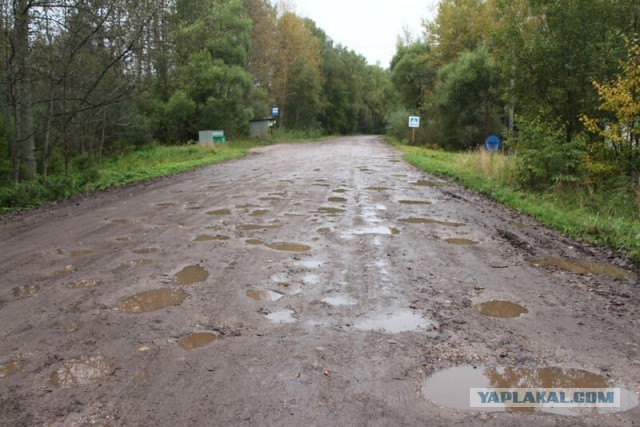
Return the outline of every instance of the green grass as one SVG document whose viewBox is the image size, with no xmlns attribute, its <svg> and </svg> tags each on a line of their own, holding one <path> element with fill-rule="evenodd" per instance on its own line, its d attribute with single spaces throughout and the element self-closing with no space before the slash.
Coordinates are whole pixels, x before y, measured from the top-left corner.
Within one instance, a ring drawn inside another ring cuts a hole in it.
<svg viewBox="0 0 640 427">
<path fill-rule="evenodd" d="M 528 215 L 566 235 L 579 238 L 587 242 L 611 249 L 640 265 L 640 211 L 637 198 L 625 189 L 608 189 L 597 192 L 576 185 L 558 188 L 544 193 L 521 190 L 517 184 L 517 170 L 514 157 L 497 154 L 492 155 L 483 151 L 459 153 L 454 153 L 406 146 L 390 141 L 403 152 L 406 160 L 423 170 L 437 175 L 454 178 L 464 186 L 475 190 Z"/>
</svg>

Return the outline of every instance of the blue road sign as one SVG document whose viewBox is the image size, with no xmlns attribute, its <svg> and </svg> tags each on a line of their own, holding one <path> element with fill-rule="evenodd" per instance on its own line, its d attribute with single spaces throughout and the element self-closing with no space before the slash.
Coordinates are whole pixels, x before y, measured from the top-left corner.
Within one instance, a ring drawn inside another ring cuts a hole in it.
<svg viewBox="0 0 640 427">
<path fill-rule="evenodd" d="M 279 108 L 277 107 L 273 107 L 272 110 L 272 116 L 274 117 L 278 117 L 279 115 Z"/>
<path fill-rule="evenodd" d="M 414 128 L 418 128 L 420 125 L 420 117 L 416 116 L 410 116 L 409 119 L 409 127 Z"/>
<path fill-rule="evenodd" d="M 486 140 L 485 145 L 487 150 L 493 152 L 497 152 L 500 147 L 500 139 L 495 135 L 490 135 Z"/>
</svg>

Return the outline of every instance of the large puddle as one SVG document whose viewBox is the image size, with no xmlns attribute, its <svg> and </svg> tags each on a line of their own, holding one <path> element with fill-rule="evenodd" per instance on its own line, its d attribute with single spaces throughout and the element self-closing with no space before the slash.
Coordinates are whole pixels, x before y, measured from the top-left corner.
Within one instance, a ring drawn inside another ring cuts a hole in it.
<svg viewBox="0 0 640 427">
<path fill-rule="evenodd" d="M 254 289 L 252 290 L 248 290 L 246 293 L 247 296 L 257 301 L 274 302 L 281 299 L 285 296 L 278 292 L 270 290 L 260 290 Z"/>
<path fill-rule="evenodd" d="M 532 265 L 542 267 L 553 267 L 580 274 L 601 274 L 613 278 L 621 280 L 630 280 L 634 279 L 634 275 L 621 268 L 610 264 L 601 263 L 579 259 L 565 259 L 547 254 L 542 256 L 528 261 Z"/>
<path fill-rule="evenodd" d="M 638 405 L 638 399 L 634 393 L 621 388 L 621 406 L 617 408 L 548 408 L 543 407 L 535 408 L 509 408 L 505 405 L 497 408 L 471 408 L 470 395 L 472 388 L 525 389 L 599 389 L 611 387 L 606 379 L 602 376 L 580 369 L 565 369 L 557 367 L 547 367 L 535 369 L 517 368 L 496 368 L 465 366 L 461 366 L 443 370 L 430 377 L 424 384 L 422 389 L 424 397 L 430 401 L 441 406 L 464 410 L 487 411 L 500 412 L 507 411 L 530 412 L 539 411 L 563 415 L 577 415 L 597 414 L 626 411 Z"/>
<path fill-rule="evenodd" d="M 403 219 L 399 219 L 400 222 L 415 224 L 430 224 L 441 225 L 451 227 L 459 227 L 467 225 L 463 223 L 441 221 L 429 218 L 405 218 Z"/>
<path fill-rule="evenodd" d="M 430 321 L 419 315 L 411 311 L 402 311 L 392 313 L 384 314 L 364 319 L 358 322 L 354 325 L 355 329 L 363 331 L 377 331 L 392 334 L 422 330 L 429 330 L 433 328 L 434 324 Z"/>
<path fill-rule="evenodd" d="M 118 304 L 117 309 L 124 312 L 131 313 L 139 313 L 157 311 L 169 307 L 180 305 L 184 300 L 188 294 L 182 290 L 174 290 L 165 288 L 158 289 L 147 291 L 134 295 L 123 300 Z"/>
<path fill-rule="evenodd" d="M 178 345 L 182 348 L 186 350 L 191 350 L 205 346 L 210 343 L 218 339 L 218 334 L 210 332 L 196 332 L 178 341 Z"/>
<path fill-rule="evenodd" d="M 516 318 L 529 312 L 525 307 L 515 303 L 507 301 L 490 301 L 479 304 L 473 306 L 473 311 L 478 314 L 491 317 L 506 318 Z"/>
<path fill-rule="evenodd" d="M 3 379 L 11 375 L 21 372 L 24 366 L 24 362 L 19 360 L 11 361 L 0 365 L 0 379 Z"/>
<path fill-rule="evenodd" d="M 209 272 L 200 265 L 192 265 L 184 268 L 179 272 L 175 276 L 175 283 L 181 285 L 190 285 L 206 281 L 209 276 Z"/>
<path fill-rule="evenodd" d="M 310 246 L 301 244 L 293 243 L 288 243 L 279 243 L 269 244 L 265 245 L 271 249 L 279 251 L 298 252 L 306 252 L 312 249 Z"/>
<path fill-rule="evenodd" d="M 115 367 L 113 363 L 101 356 L 95 356 L 93 357 L 85 357 L 78 359 L 74 359 L 63 362 L 62 367 L 52 374 L 50 378 L 51 383 L 56 387 L 61 388 L 68 388 L 76 386 L 82 386 L 91 384 L 99 381 L 111 375 L 115 372 Z"/>
</svg>

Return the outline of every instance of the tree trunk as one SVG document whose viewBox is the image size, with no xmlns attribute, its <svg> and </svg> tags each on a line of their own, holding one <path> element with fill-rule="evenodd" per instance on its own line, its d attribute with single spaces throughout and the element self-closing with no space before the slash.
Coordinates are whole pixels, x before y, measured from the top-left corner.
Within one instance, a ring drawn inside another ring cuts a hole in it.
<svg viewBox="0 0 640 427">
<path fill-rule="evenodd" d="M 11 112 L 7 95 L 10 91 L 9 88 L 9 84 L 4 82 L 2 77 L 0 77 L 0 108 L 5 126 L 5 133 L 8 141 L 9 157 L 12 163 L 13 179 L 14 183 L 17 183 L 19 179 L 20 163 L 20 148 L 14 131 L 15 121 L 15 116 Z"/>
</svg>

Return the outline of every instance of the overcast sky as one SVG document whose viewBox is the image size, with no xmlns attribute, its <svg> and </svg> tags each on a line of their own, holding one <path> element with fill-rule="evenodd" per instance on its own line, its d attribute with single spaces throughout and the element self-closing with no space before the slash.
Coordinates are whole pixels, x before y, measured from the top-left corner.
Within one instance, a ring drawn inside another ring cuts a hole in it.
<svg viewBox="0 0 640 427">
<path fill-rule="evenodd" d="M 364 56 L 370 64 L 375 64 L 379 61 L 382 67 L 387 68 L 395 52 L 397 36 L 403 34 L 404 25 L 415 35 L 422 35 L 422 29 L 421 22 L 423 18 L 433 19 L 436 15 L 438 0 L 293 0 L 295 11 L 298 15 L 311 18 L 324 30 L 331 39 Z"/>
</svg>

